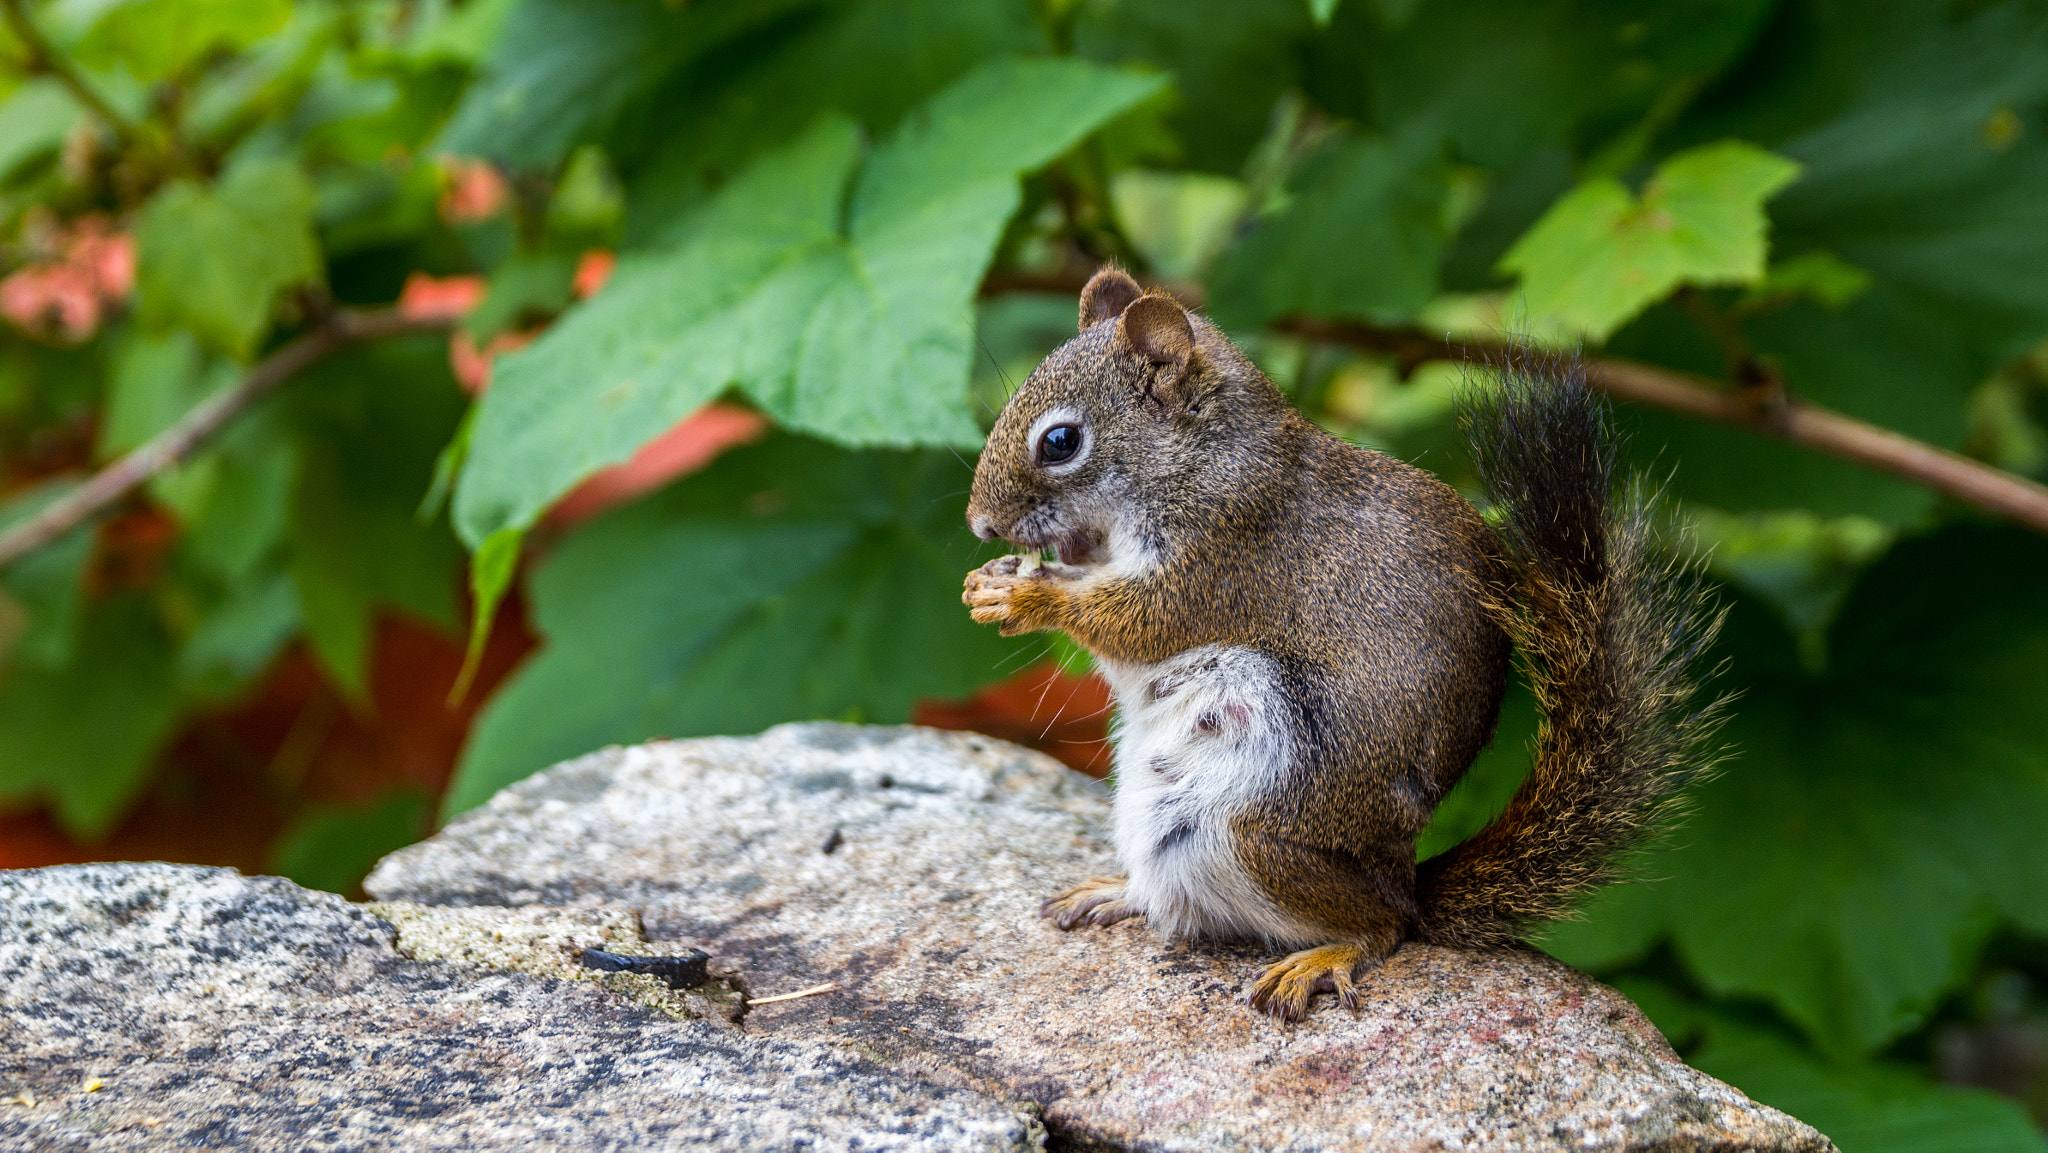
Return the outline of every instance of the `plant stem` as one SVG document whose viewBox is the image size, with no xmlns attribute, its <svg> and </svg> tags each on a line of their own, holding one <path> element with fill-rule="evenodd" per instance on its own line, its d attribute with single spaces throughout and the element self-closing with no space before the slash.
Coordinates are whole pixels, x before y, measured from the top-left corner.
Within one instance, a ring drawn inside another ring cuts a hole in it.
<svg viewBox="0 0 2048 1153">
<path fill-rule="evenodd" d="M 113 108 L 93 87 L 67 57 L 57 51 L 31 20 L 21 0 L 0 0 L 0 15 L 29 52 L 29 69 L 50 75 L 67 88 L 79 102 L 106 125 L 120 143 L 131 144 L 138 136 L 135 126 Z"/>
<path fill-rule="evenodd" d="M 343 309 L 329 314 L 317 327 L 281 347 L 251 368 L 236 384 L 206 399 L 157 436 L 111 463 L 80 485 L 33 515 L 0 532 L 0 568 L 57 539 L 135 491 L 155 475 L 189 457 L 241 413 L 301 371 L 343 347 L 362 341 L 421 332 L 445 331 L 454 321 L 406 317 L 391 309 L 360 311 Z"/>
<path fill-rule="evenodd" d="M 1589 383 L 1610 395 L 1629 402 L 1741 427 L 1900 477 L 2048 535 L 2048 486 L 1931 444 L 1771 390 L 1732 388 L 1673 371 L 1622 359 L 1589 358 L 1582 361 Z M 1274 329 L 1308 339 L 1391 355 L 1406 369 L 1430 360 L 1501 364 L 1517 352 L 1503 341 L 1452 341 L 1414 329 L 1296 317 L 1275 322 Z M 1085 272 L 1062 272 L 1044 275 L 1001 275 L 984 282 L 984 295 L 1016 291 L 1078 292 L 1086 280 Z M 1186 285 L 1163 285 L 1191 307 L 1200 305 L 1201 292 Z"/>
</svg>

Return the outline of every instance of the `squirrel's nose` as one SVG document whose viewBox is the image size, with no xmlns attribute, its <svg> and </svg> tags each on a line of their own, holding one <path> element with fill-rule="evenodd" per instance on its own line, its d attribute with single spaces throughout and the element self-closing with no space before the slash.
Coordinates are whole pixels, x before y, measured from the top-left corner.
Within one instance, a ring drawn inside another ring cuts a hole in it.
<svg viewBox="0 0 2048 1153">
<path fill-rule="evenodd" d="M 992 519 L 984 514 L 971 514 L 968 519 L 970 528 L 978 538 L 984 541 L 991 541 L 997 538 L 997 534 Z"/>
</svg>

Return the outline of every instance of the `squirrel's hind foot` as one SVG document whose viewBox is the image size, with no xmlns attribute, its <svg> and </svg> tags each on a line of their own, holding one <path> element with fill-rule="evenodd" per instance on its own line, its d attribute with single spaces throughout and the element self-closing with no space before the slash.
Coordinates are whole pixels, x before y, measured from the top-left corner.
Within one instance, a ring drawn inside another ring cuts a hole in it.
<svg viewBox="0 0 2048 1153">
<path fill-rule="evenodd" d="M 1299 951 L 1265 968 L 1240 1001 L 1283 1022 L 1305 1018 L 1311 998 L 1319 992 L 1335 993 L 1339 1003 L 1349 1010 L 1358 1008 L 1357 976 L 1379 961 L 1367 948 L 1354 944 L 1336 944 Z"/>
<path fill-rule="evenodd" d="M 1070 930 L 1088 925 L 1105 926 L 1142 914 L 1125 900 L 1125 879 L 1120 877 L 1096 877 L 1050 898 L 1041 905 L 1039 917 L 1051 919 L 1061 930 Z"/>
</svg>

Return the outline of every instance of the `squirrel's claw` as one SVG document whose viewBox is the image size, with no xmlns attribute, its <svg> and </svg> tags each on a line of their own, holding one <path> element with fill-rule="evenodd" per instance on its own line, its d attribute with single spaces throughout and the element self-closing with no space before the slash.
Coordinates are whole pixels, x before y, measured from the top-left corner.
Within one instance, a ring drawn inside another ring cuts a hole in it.
<svg viewBox="0 0 2048 1153">
<path fill-rule="evenodd" d="M 1124 879 L 1120 877 L 1097 877 L 1065 891 L 1044 902 L 1040 909 L 1039 917 L 1050 919 L 1062 930 L 1071 930 L 1088 925 L 1105 926 L 1142 914 L 1124 901 Z"/>
<path fill-rule="evenodd" d="M 1368 959 L 1368 951 L 1358 945 L 1340 944 L 1300 951 L 1265 968 L 1241 1000 L 1255 1010 L 1266 1012 L 1281 1022 L 1299 1020 L 1307 1016 L 1310 999 L 1317 993 L 1332 992 L 1346 1009 L 1358 1007 L 1356 972 Z"/>
</svg>

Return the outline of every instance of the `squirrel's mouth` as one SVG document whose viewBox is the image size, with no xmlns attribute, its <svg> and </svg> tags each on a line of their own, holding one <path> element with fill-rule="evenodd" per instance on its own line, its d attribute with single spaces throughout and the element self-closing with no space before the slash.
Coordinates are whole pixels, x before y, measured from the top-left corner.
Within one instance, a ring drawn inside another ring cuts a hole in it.
<svg viewBox="0 0 2048 1153">
<path fill-rule="evenodd" d="M 1067 529 L 1052 534 L 1049 538 L 1035 534 L 1020 534 L 1009 538 L 1011 542 L 1032 550 L 1037 558 L 1050 562 L 1054 561 L 1065 566 L 1087 566 L 1100 559 L 1100 550 L 1092 534 L 1076 529 Z"/>
</svg>

